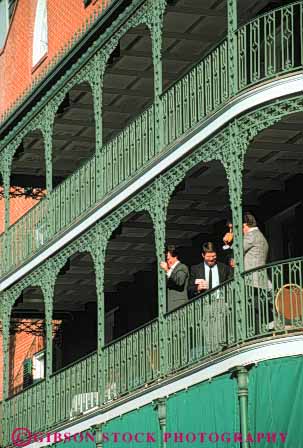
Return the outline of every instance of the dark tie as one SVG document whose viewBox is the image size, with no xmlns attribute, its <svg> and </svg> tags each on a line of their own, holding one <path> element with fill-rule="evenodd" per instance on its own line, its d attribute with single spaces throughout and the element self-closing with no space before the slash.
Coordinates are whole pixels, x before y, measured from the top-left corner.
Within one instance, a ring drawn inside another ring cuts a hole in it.
<svg viewBox="0 0 303 448">
<path fill-rule="evenodd" d="M 209 279 L 208 283 L 209 285 L 209 289 L 212 289 L 212 269 L 210 266 L 209 271 Z"/>
</svg>

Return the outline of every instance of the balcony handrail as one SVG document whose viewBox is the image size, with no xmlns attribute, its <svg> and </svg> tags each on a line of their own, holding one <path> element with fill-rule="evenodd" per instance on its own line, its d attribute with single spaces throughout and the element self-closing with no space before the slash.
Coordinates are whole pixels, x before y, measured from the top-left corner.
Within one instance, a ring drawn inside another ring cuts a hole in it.
<svg viewBox="0 0 303 448">
<path fill-rule="evenodd" d="M 159 318 L 157 317 L 153 319 L 135 328 L 135 329 L 128 332 L 104 345 L 102 350 L 108 349 L 109 347 L 114 345 L 124 339 L 126 339 L 130 336 L 140 331 L 154 323 L 158 321 Z"/>
<path fill-rule="evenodd" d="M 91 352 L 78 359 L 59 369 L 52 373 L 50 376 L 52 378 L 59 374 L 60 374 L 65 371 L 70 369 L 76 365 L 80 364 L 90 358 L 97 354 L 97 350 L 95 350 Z"/>
<path fill-rule="evenodd" d="M 186 71 L 186 73 L 184 73 L 178 78 L 170 84 L 164 89 L 160 95 L 160 100 L 181 81 L 189 74 L 200 64 L 219 48 L 223 43 L 227 42 L 227 37 L 223 37 L 225 38 L 221 38 L 218 42 L 213 45 L 196 61 L 191 64 Z"/>
<path fill-rule="evenodd" d="M 17 392 L 15 393 L 10 394 L 9 397 L 6 398 L 1 401 L 6 402 L 7 402 L 12 399 L 13 399 L 23 393 L 27 392 L 32 389 L 39 385 L 43 384 L 45 382 L 45 378 L 41 378 L 41 379 L 36 380 L 31 384 L 23 388 Z"/>
<path fill-rule="evenodd" d="M 39 208 L 40 204 L 44 204 L 45 206 L 45 200 L 49 199 L 48 198 L 48 194 L 46 193 L 39 201 L 38 199 L 36 204 L 35 204 L 22 215 L 13 223 L 9 225 L 8 230 L 8 231 L 18 225 L 22 220 L 26 218 L 29 213 L 33 213 L 33 211 L 37 208 Z M 5 230 L 4 232 L 0 233 L 0 238 L 1 240 L 2 236 L 6 234 Z"/>
<path fill-rule="evenodd" d="M 217 286 L 211 289 L 196 295 L 192 298 L 189 298 L 187 303 L 185 303 L 172 310 L 169 311 L 164 314 L 165 317 L 175 312 L 176 311 L 186 307 L 188 304 L 197 301 L 202 298 L 203 299 L 216 293 L 216 291 L 223 289 L 225 286 L 232 283 L 234 279 L 231 276 L 231 278 L 221 283 Z"/>
<path fill-rule="evenodd" d="M 267 268 L 273 267 L 277 265 L 283 265 L 292 262 L 300 261 L 301 259 L 303 262 L 303 257 L 301 256 L 299 256 L 299 257 L 284 259 L 271 262 L 246 271 L 243 271 L 241 274 L 244 278 L 246 274 L 250 274 Z"/>
<path fill-rule="evenodd" d="M 302 0 L 297 0 L 297 1 L 287 4 L 287 5 L 275 7 L 271 10 L 264 13 L 260 15 L 258 15 L 236 29 L 236 33 L 244 28 L 257 21 L 267 16 L 280 10 L 289 8 L 297 5 L 302 4 Z"/>
</svg>

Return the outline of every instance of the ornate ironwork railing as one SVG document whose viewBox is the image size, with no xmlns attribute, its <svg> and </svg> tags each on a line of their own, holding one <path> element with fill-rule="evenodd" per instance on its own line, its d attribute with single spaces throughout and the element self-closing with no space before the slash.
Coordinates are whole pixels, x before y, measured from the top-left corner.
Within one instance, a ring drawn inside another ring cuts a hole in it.
<svg viewBox="0 0 303 448">
<path fill-rule="evenodd" d="M 0 238 L 0 251 L 6 254 L 6 263 L 2 263 L 0 275 L 9 273 L 36 253 L 43 245 L 51 240 L 103 200 L 109 194 L 129 181 L 159 155 L 163 155 L 174 141 L 208 118 L 231 99 L 229 84 L 232 75 L 228 62 L 230 49 L 226 39 L 166 92 L 147 110 L 137 118 L 116 137 L 102 148 L 101 152 L 93 157 L 11 227 Z M 272 11 L 253 20 L 236 31 L 237 58 L 234 77 L 237 81 L 236 94 L 257 83 L 297 70 L 303 66 L 303 2 L 301 1 Z"/>
<path fill-rule="evenodd" d="M 248 339 L 272 333 L 273 331 L 278 332 L 288 330 L 303 329 L 303 259 L 300 258 L 292 260 L 287 260 L 278 264 L 273 263 L 268 266 L 244 273 L 245 295 L 246 335 Z"/>
<path fill-rule="evenodd" d="M 243 274 L 244 290 L 243 304 L 245 308 L 246 332 L 245 338 L 237 332 L 237 302 L 235 282 L 231 280 L 164 316 L 162 337 L 160 333 L 160 323 L 157 319 L 107 345 L 101 350 L 100 357 L 94 353 L 55 373 L 50 378 L 30 387 L 12 398 L 4 401 L 4 444 L 9 446 L 11 433 L 15 427 L 27 427 L 33 431 L 41 431 L 75 418 L 96 408 L 104 406 L 118 398 L 133 391 L 144 387 L 158 379 L 163 378 L 202 361 L 212 355 L 221 353 L 228 348 L 244 342 L 275 334 L 303 331 L 303 257 L 272 264 Z M 102 359 L 102 370 L 98 364 L 98 360 Z M 102 387 L 102 399 L 99 394 Z M 100 370 L 102 378 L 97 375 Z"/>
<path fill-rule="evenodd" d="M 97 357 L 97 353 L 94 353 L 53 374 L 51 377 L 50 391 L 51 389 L 51 398 L 49 398 L 48 406 L 50 410 L 47 422 L 49 426 L 55 425 L 61 422 L 72 418 L 88 411 L 99 404 L 98 399 L 98 380 Z"/>
<path fill-rule="evenodd" d="M 207 356 L 221 351 L 225 348 L 232 345 L 237 342 L 236 325 L 236 306 L 234 282 L 230 281 L 225 284 L 215 289 L 211 292 L 203 295 L 180 308 L 168 314 L 166 318 L 167 358 L 167 367 L 168 371 L 172 372 L 189 365 Z"/>
<path fill-rule="evenodd" d="M 237 41 L 238 67 L 238 89 L 241 90 L 252 85 L 279 75 L 288 73 L 302 66 L 303 62 L 303 48 L 302 29 L 303 5 L 301 1 L 273 10 L 255 19 L 240 28 L 236 32 Z"/>
<path fill-rule="evenodd" d="M 46 411 L 48 404 L 46 401 L 46 385 L 45 381 L 42 381 L 37 384 L 31 386 L 27 389 L 19 393 L 10 399 L 3 402 L 3 414 L 2 423 L 4 444 L 7 445 L 11 444 L 11 435 L 17 427 L 28 428 L 33 432 L 43 431 L 47 426 Z"/>
<path fill-rule="evenodd" d="M 149 383 L 159 377 L 160 367 L 159 327 L 159 326 L 156 320 L 105 347 L 103 351 L 104 361 L 104 374 L 105 378 L 104 387 L 104 398 L 105 402 L 110 401 L 137 388 Z"/>
<path fill-rule="evenodd" d="M 199 122 L 204 120 L 225 104 L 229 97 L 228 45 L 227 40 L 225 40 L 179 81 L 172 86 L 162 97 L 163 111 L 163 122 L 164 144 L 169 145 L 180 136 L 190 130 Z"/>
</svg>

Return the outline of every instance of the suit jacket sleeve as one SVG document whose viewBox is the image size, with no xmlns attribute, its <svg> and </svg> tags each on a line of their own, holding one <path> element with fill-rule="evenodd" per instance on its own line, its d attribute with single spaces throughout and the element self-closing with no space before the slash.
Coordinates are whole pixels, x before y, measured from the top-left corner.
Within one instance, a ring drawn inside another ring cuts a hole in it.
<svg viewBox="0 0 303 448">
<path fill-rule="evenodd" d="M 254 239 L 253 232 L 248 232 L 250 233 L 246 233 L 243 238 L 243 246 L 244 254 L 245 254 L 253 247 L 254 243 Z"/>
<path fill-rule="evenodd" d="M 189 298 L 193 298 L 194 296 L 198 294 L 197 288 L 195 284 L 195 280 L 200 277 L 197 276 L 197 268 L 198 267 L 194 266 L 191 268 L 189 281 L 188 292 Z"/>
<path fill-rule="evenodd" d="M 182 290 L 189 274 L 188 269 L 184 264 L 173 271 L 171 276 L 168 280 L 167 285 L 168 287 L 172 286 L 176 286 Z"/>
<path fill-rule="evenodd" d="M 219 269 L 220 283 L 222 283 L 232 278 L 233 274 L 233 273 L 229 266 L 225 265 L 226 264 L 221 263 Z"/>
</svg>

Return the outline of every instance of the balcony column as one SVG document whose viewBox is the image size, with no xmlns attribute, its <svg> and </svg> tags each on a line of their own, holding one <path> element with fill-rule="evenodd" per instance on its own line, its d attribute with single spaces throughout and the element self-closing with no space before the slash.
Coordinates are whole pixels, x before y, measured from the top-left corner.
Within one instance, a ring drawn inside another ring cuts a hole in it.
<svg viewBox="0 0 303 448">
<path fill-rule="evenodd" d="M 162 376 L 166 373 L 167 361 L 167 347 L 166 328 L 164 316 L 167 311 L 166 286 L 166 279 L 165 272 L 160 267 L 160 262 L 164 261 L 164 257 L 166 236 L 166 222 L 167 210 L 171 194 L 171 191 L 165 188 L 164 182 L 159 178 L 155 184 L 155 190 L 149 206 L 149 212 L 152 218 L 154 230 L 157 261 L 158 295 L 158 307 L 159 329 L 160 361 L 160 372 Z"/>
<path fill-rule="evenodd" d="M 41 288 L 43 293 L 45 308 L 45 320 L 46 342 L 46 378 L 50 377 L 52 373 L 52 366 L 53 331 L 52 325 L 53 317 L 53 310 L 54 290 L 55 286 L 56 278 L 55 272 L 52 271 L 52 266 L 49 266 L 49 271 L 46 271 L 42 276 L 43 280 L 41 283 Z"/>
<path fill-rule="evenodd" d="M 10 363 L 9 354 L 9 335 L 10 325 L 11 307 L 8 299 L 2 305 L 1 315 L 2 325 L 2 338 L 3 360 L 3 403 L 8 398 L 9 394 L 9 361 Z M 5 296 L 1 298 L 1 303 Z"/>
<path fill-rule="evenodd" d="M 105 64 L 104 59 L 99 57 L 95 57 L 91 66 L 91 71 L 89 75 L 89 82 L 92 90 L 93 102 L 94 113 L 95 125 L 95 149 L 97 154 L 102 148 L 103 139 L 102 136 L 102 86 L 105 69 Z"/>
<path fill-rule="evenodd" d="M 166 448 L 167 444 L 164 437 L 166 431 L 167 421 L 167 398 L 166 397 L 162 398 L 156 399 L 153 406 L 155 411 L 157 411 L 160 430 L 161 436 L 161 440 L 159 446 L 159 448 Z"/>
<path fill-rule="evenodd" d="M 51 193 L 53 186 L 53 170 L 52 163 L 53 141 L 52 143 L 53 135 L 53 127 L 55 116 L 49 107 L 45 112 L 45 116 L 43 126 L 41 130 L 43 134 L 44 140 L 44 152 L 45 162 L 46 182 L 46 186 L 47 194 Z"/>
<path fill-rule="evenodd" d="M 154 70 L 154 95 L 156 99 L 161 95 L 163 90 L 162 67 L 162 54 L 163 34 L 163 30 L 164 14 L 166 6 L 166 0 L 156 0 L 153 6 L 151 24 L 152 51 L 153 62 Z"/>
<path fill-rule="evenodd" d="M 10 224 L 10 182 L 12 161 L 13 157 L 13 152 L 14 154 L 13 148 L 8 148 L 6 152 L 2 161 L 2 175 L 4 195 L 4 202 L 5 206 L 4 217 L 4 228 L 5 234 L 3 235 L 4 239 L 4 256 L 6 265 L 9 266 L 11 265 L 11 252 L 10 235 L 8 231 Z"/>
<path fill-rule="evenodd" d="M 237 91 L 237 84 L 238 80 L 237 73 L 237 39 L 236 32 L 238 24 L 237 4 L 237 0 L 227 0 L 228 29 L 228 37 L 229 59 L 229 91 L 230 97 L 235 95 Z"/>
<path fill-rule="evenodd" d="M 92 89 L 95 125 L 95 143 L 96 165 L 96 185 L 97 197 L 100 199 L 103 195 L 102 187 L 103 183 L 103 177 L 101 160 L 102 156 L 103 140 L 102 106 L 103 94 L 103 82 L 106 64 L 105 58 L 102 54 L 101 58 L 98 54 L 98 56 L 94 58 L 90 75 L 89 76 L 89 81 Z"/>
<path fill-rule="evenodd" d="M 90 251 L 94 264 L 96 285 L 97 299 L 97 360 L 98 382 L 98 386 L 99 406 L 102 405 L 105 399 L 105 360 L 103 355 L 103 351 L 105 343 L 105 309 L 104 286 L 104 269 L 107 245 L 110 237 L 110 232 L 105 234 L 101 233 L 102 229 L 98 233 L 95 240 L 91 242 Z"/>
<path fill-rule="evenodd" d="M 151 23 L 150 28 L 151 26 L 152 53 L 154 72 L 154 93 L 155 115 L 155 145 L 156 151 L 160 152 L 163 148 L 164 136 L 163 121 L 162 117 L 163 115 L 163 111 L 161 97 L 163 90 L 162 54 L 163 36 L 163 30 L 164 14 L 166 6 L 166 0 L 158 0 L 153 4 Z"/>
<path fill-rule="evenodd" d="M 14 152 L 12 148 L 8 148 L 4 156 L 2 164 L 2 170 L 3 184 L 5 204 L 5 223 L 4 227 L 6 231 L 9 228 L 10 224 L 10 184 L 11 168 L 13 156 L 13 152 Z"/>
<path fill-rule="evenodd" d="M 233 247 L 233 251 L 235 262 L 234 276 L 236 293 L 235 291 L 236 301 L 235 306 L 237 341 L 245 340 L 246 330 L 245 295 L 244 280 L 242 276 L 244 269 L 243 244 L 243 224 L 242 201 L 244 158 L 245 150 L 248 144 L 247 140 L 244 135 L 240 136 L 240 130 L 236 121 L 229 128 L 229 147 L 223 156 L 223 162 L 226 171 L 228 182 L 230 204 L 232 213 L 233 230 L 234 236 Z"/>
<path fill-rule="evenodd" d="M 242 445 L 241 443 L 242 448 L 249 448 L 249 443 L 250 442 L 246 441 L 248 434 L 248 375 L 248 371 L 247 367 L 243 366 L 239 366 L 235 368 L 234 367 L 233 372 L 237 379 L 238 389 L 239 408 L 241 433 L 243 438 Z"/>
<path fill-rule="evenodd" d="M 50 404 L 46 405 L 46 421 L 50 424 L 53 420 L 53 416 L 51 415 L 52 407 L 50 403 L 50 397 L 52 397 L 52 390 L 51 377 L 53 370 L 53 327 L 52 323 L 53 319 L 53 309 L 54 291 L 56 279 L 56 273 L 53 266 L 50 264 L 42 275 L 42 279 L 40 287 L 43 293 L 45 309 L 45 335 L 46 339 L 45 344 L 46 348 L 45 379 L 46 383 L 45 392 L 46 393 L 45 402 Z"/>
<path fill-rule="evenodd" d="M 3 441 L 9 443 L 11 440 L 11 435 L 9 432 L 9 404 L 6 400 L 8 399 L 9 395 L 9 371 L 10 373 L 9 364 L 10 361 L 9 356 L 9 345 L 10 341 L 9 339 L 10 321 L 11 307 L 8 300 L 9 296 L 6 296 L 5 293 L 1 295 L 1 311 L 2 331 L 2 335 L 3 371 L 2 376 L 3 374 L 2 407 L 2 423 L 1 421 Z"/>
</svg>

